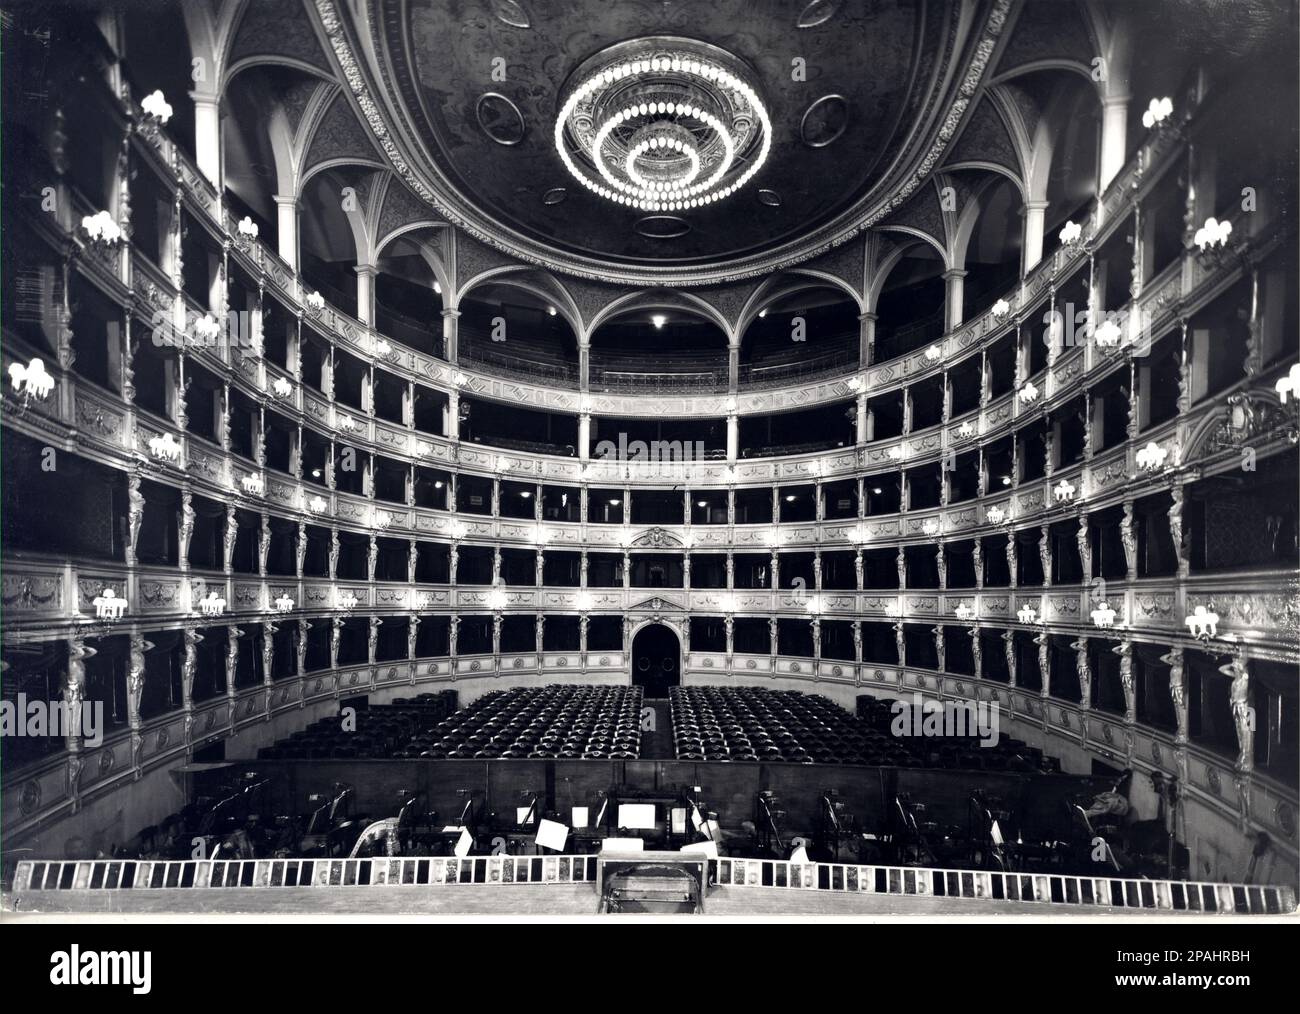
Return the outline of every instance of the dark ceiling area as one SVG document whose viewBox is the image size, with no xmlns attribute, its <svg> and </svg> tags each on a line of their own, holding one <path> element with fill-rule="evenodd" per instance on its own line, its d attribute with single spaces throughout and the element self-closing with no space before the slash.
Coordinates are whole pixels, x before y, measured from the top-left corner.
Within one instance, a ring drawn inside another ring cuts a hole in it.
<svg viewBox="0 0 1300 1014">
<path fill-rule="evenodd" d="M 729 259 L 774 248 L 834 219 L 882 187 L 913 141 L 912 133 L 934 104 L 931 89 L 950 37 L 950 5 L 922 0 L 844 4 L 783 4 L 745 0 L 682 0 L 578 5 L 557 0 L 521 6 L 488 0 L 447 3 L 440 0 L 384 0 L 378 4 L 391 88 L 433 167 L 472 204 L 508 230 L 581 256 L 681 264 Z M 680 212 L 666 239 L 645 236 L 647 212 L 610 203 L 581 187 L 567 171 L 554 148 L 553 131 L 567 77 L 592 54 L 621 41 L 654 36 L 686 37 L 721 48 L 752 69 L 756 88 L 771 117 L 773 142 L 769 160 L 746 186 L 715 204 Z"/>
</svg>

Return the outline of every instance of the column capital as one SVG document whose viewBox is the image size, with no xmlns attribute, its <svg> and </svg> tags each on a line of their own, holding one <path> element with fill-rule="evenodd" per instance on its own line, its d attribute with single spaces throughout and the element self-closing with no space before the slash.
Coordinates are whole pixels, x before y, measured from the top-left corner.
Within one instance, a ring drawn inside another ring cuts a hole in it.
<svg viewBox="0 0 1300 1014">
<path fill-rule="evenodd" d="M 444 319 L 458 319 L 461 315 L 461 310 L 454 308 L 445 308 L 440 311 L 441 315 Z"/>
</svg>

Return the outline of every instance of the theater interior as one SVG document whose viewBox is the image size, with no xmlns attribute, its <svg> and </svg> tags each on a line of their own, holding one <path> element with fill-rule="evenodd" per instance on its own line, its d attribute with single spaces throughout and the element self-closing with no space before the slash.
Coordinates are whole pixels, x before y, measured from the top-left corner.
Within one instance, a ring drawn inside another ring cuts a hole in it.
<svg viewBox="0 0 1300 1014">
<path fill-rule="evenodd" d="M 470 0 L 104 0 L 4 7 L 0 431 L 3 907 L 28 912 L 842 915 L 1280 915 L 1296 910 L 1300 710 L 1300 311 L 1297 294 L 1297 49 L 1294 5 L 1242 2 L 1228 25 L 1205 0 L 646 1 Z"/>
</svg>

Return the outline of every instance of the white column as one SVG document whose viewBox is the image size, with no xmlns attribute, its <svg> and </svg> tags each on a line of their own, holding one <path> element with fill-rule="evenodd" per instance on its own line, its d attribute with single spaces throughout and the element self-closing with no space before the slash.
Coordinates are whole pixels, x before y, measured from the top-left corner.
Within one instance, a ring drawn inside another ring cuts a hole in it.
<svg viewBox="0 0 1300 1014">
<path fill-rule="evenodd" d="M 454 365 L 458 362 L 458 319 L 461 311 L 454 309 L 442 309 L 444 349 L 447 362 Z"/>
<path fill-rule="evenodd" d="M 295 272 L 298 267 L 298 220 L 296 199 L 291 196 L 273 195 L 277 208 L 277 251 L 281 259 Z"/>
<path fill-rule="evenodd" d="M 584 413 L 579 416 L 579 427 L 578 444 L 579 460 L 584 461 L 589 460 L 590 454 L 590 437 L 591 417 L 589 413 Z"/>
<path fill-rule="evenodd" d="M 739 448 L 738 416 L 730 413 L 727 417 L 727 461 L 734 464 L 738 458 Z"/>
<path fill-rule="evenodd" d="M 1103 98 L 1103 115 L 1099 175 L 1099 192 L 1103 192 L 1124 166 L 1127 146 L 1127 106 L 1131 96 L 1124 94 Z"/>
<path fill-rule="evenodd" d="M 374 320 L 374 281 L 377 270 L 374 265 L 359 265 L 354 269 L 357 275 L 357 317 L 360 322 L 368 326 L 373 326 Z"/>
<path fill-rule="evenodd" d="M 945 332 L 949 332 L 959 327 L 963 320 L 964 279 L 967 273 L 964 269 L 953 269 L 944 273 L 943 277 L 946 284 L 945 309 Z"/>
<path fill-rule="evenodd" d="M 859 363 L 861 369 L 871 365 L 874 359 L 875 331 L 877 316 L 874 312 L 867 312 L 859 315 L 860 328 L 859 335 Z"/>
<path fill-rule="evenodd" d="M 1023 270 L 1026 274 L 1042 259 L 1044 231 L 1045 225 L 1045 213 L 1049 202 L 1044 201 L 1026 201 L 1024 207 L 1024 230 L 1023 257 L 1024 261 Z"/>
<path fill-rule="evenodd" d="M 218 97 L 191 92 L 190 96 L 195 103 L 195 137 L 197 166 L 206 178 L 220 191 L 221 160 L 220 155 L 220 114 Z"/>
</svg>

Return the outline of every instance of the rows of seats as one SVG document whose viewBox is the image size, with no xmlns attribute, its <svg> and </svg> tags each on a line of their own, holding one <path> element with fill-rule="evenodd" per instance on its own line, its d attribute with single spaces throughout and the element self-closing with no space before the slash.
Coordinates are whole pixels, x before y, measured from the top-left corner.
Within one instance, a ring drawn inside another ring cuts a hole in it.
<svg viewBox="0 0 1300 1014">
<path fill-rule="evenodd" d="M 489 693 L 467 708 L 452 715 L 425 736 L 417 736 L 412 746 L 421 746 L 418 757 L 495 758 L 636 759 L 640 750 L 641 688 L 552 685 L 539 688 L 519 688 Z"/>
<path fill-rule="evenodd" d="M 434 725 L 455 710 L 455 691 L 448 692 L 423 694 L 411 699 L 399 699 L 388 705 L 377 705 L 321 719 L 271 746 L 259 750 L 259 759 L 382 759 L 397 756 L 420 730 Z"/>
<path fill-rule="evenodd" d="M 1060 770 L 1056 761 L 1016 740 L 999 738 L 993 746 L 983 746 L 976 736 L 956 737 L 897 736 L 891 731 L 893 701 L 862 697 L 857 717 L 822 696 L 754 687 L 677 687 L 669 692 L 675 752 L 679 760 L 832 763 L 874 766 L 935 767 L 986 770 Z"/>
</svg>

